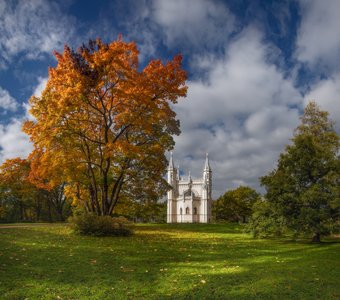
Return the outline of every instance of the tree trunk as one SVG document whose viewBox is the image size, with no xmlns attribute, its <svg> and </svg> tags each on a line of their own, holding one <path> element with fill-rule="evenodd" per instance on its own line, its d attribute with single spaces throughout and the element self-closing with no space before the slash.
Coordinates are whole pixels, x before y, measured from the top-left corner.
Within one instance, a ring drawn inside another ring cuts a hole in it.
<svg viewBox="0 0 340 300">
<path fill-rule="evenodd" d="M 21 203 L 19 204 L 20 210 L 20 221 L 24 221 L 24 208 L 22 204 Z"/>
<path fill-rule="evenodd" d="M 41 211 L 41 203 L 40 199 L 36 199 L 36 205 L 35 209 L 36 213 L 36 221 L 38 222 L 40 221 Z"/>
<path fill-rule="evenodd" d="M 58 216 L 59 221 L 65 221 L 65 219 L 63 215 L 63 207 L 62 205 L 58 205 L 56 209 Z"/>
<path fill-rule="evenodd" d="M 312 242 L 315 243 L 320 243 L 321 241 L 320 233 L 315 233 L 313 237 L 312 238 Z"/>
<path fill-rule="evenodd" d="M 46 202 L 48 203 L 48 220 L 51 224 L 52 222 L 52 216 L 51 209 L 51 205 L 50 201 Z"/>
</svg>

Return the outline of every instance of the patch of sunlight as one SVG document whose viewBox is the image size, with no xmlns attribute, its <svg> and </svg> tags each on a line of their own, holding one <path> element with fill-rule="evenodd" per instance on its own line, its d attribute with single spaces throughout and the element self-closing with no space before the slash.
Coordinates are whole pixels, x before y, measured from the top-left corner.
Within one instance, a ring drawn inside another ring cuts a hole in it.
<svg viewBox="0 0 340 300">
<path fill-rule="evenodd" d="M 150 236 L 173 236 L 174 234 L 173 232 L 169 232 L 157 230 L 151 230 L 153 231 L 147 230 L 143 230 L 139 228 L 135 231 L 135 236 L 149 235 Z"/>
<path fill-rule="evenodd" d="M 213 264 L 197 264 L 188 262 L 184 262 L 180 263 L 176 262 L 178 263 L 169 266 L 169 271 L 175 275 L 178 275 L 182 273 L 193 276 L 198 276 L 200 277 L 210 275 L 233 274 L 240 273 L 248 271 L 248 268 L 234 264 L 227 264 L 221 265 Z"/>
<path fill-rule="evenodd" d="M 276 256 L 272 255 L 274 256 L 249 256 L 249 258 L 246 258 L 245 261 L 247 261 L 248 264 L 254 264 L 273 263 L 285 263 L 290 261 L 294 261 L 299 258 L 293 257 L 295 258 L 291 258 Z"/>
</svg>

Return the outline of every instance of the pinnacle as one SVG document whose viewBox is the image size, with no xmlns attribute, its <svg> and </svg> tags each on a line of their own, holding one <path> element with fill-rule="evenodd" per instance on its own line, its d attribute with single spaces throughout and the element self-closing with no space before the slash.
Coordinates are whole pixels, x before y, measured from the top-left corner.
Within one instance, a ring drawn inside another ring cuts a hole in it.
<svg viewBox="0 0 340 300">
<path fill-rule="evenodd" d="M 205 162 L 204 171 L 211 171 L 210 164 L 209 165 L 209 160 L 208 153 L 206 153 L 206 158 Z"/>
<path fill-rule="evenodd" d="M 171 152 L 169 162 L 168 169 L 174 169 L 173 156 L 173 152 Z"/>
</svg>

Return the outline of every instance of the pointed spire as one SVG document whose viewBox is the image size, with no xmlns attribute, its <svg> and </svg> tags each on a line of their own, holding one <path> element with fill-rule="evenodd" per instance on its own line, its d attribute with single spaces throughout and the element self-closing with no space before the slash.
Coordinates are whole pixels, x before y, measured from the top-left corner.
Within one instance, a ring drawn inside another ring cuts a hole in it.
<svg viewBox="0 0 340 300">
<path fill-rule="evenodd" d="M 192 182 L 191 173 L 189 169 L 188 181 L 191 182 Z"/>
<path fill-rule="evenodd" d="M 209 160 L 208 153 L 206 153 L 206 158 L 205 162 L 204 171 L 211 171 L 210 164 L 209 165 Z"/>
<path fill-rule="evenodd" d="M 180 173 L 180 168 L 178 164 L 177 171 L 177 179 L 180 180 L 181 180 Z"/>
<path fill-rule="evenodd" d="M 168 168 L 169 170 L 173 170 L 174 169 L 173 156 L 173 152 L 171 152 L 170 155 L 169 163 Z"/>
</svg>

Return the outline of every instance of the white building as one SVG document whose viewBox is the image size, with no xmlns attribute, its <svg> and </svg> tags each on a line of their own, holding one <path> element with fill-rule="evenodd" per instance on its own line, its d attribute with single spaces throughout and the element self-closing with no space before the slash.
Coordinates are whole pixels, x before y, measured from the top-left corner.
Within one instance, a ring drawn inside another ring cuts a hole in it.
<svg viewBox="0 0 340 300">
<path fill-rule="evenodd" d="M 211 220 L 211 204 L 212 200 L 211 196 L 212 188 L 212 172 L 209 164 L 208 153 L 206 156 L 205 166 L 204 166 L 202 179 L 192 180 L 190 173 L 187 179 L 182 180 L 179 173 L 179 168 L 175 169 L 172 154 L 171 155 L 168 168 L 168 182 L 172 187 L 172 189 L 168 191 L 167 198 L 167 223 L 209 223 Z"/>
</svg>

